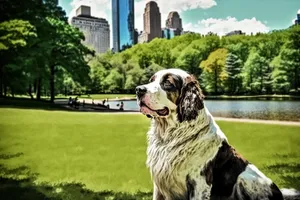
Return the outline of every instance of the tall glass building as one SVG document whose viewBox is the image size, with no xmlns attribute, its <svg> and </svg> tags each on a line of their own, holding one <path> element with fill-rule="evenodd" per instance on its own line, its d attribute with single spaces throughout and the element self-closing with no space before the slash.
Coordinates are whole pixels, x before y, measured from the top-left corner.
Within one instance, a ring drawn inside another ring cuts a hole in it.
<svg viewBox="0 0 300 200">
<path fill-rule="evenodd" d="M 114 52 L 119 52 L 134 45 L 135 41 L 134 17 L 134 0 L 112 0 L 112 18 L 113 44 L 113 48 Z"/>
</svg>

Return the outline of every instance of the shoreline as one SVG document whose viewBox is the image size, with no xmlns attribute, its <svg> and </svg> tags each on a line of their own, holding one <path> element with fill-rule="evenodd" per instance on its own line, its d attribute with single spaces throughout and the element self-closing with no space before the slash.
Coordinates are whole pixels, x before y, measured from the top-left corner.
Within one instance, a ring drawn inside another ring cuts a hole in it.
<svg viewBox="0 0 300 200">
<path fill-rule="evenodd" d="M 229 96 L 225 95 L 215 96 L 211 95 L 213 96 L 205 96 L 205 98 L 203 99 L 210 100 L 276 100 L 274 101 L 279 100 L 281 101 L 286 100 L 296 100 L 300 101 L 300 96 L 279 95 L 260 95 L 238 96 Z M 136 97 L 123 97 L 119 98 L 108 98 L 109 101 L 129 101 L 136 100 Z M 80 99 L 90 100 L 94 98 L 88 98 L 82 97 L 84 98 L 79 97 L 79 99 Z M 96 100 L 102 101 L 106 99 L 93 99 Z"/>
</svg>

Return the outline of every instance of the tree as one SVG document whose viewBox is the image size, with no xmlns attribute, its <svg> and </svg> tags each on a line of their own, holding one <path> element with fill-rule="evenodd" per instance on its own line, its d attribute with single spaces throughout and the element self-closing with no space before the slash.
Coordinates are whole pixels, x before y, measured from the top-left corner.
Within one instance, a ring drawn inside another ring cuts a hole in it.
<svg viewBox="0 0 300 200">
<path fill-rule="evenodd" d="M 112 69 L 110 73 L 105 79 L 103 83 L 104 92 L 115 93 L 123 89 L 124 78 L 123 75 L 119 73 L 116 69 Z"/>
<path fill-rule="evenodd" d="M 141 83 L 148 83 L 151 77 L 158 71 L 164 69 L 164 68 L 154 63 L 153 62 L 150 66 L 145 69 L 143 76 L 141 81 L 143 82 Z"/>
<path fill-rule="evenodd" d="M 10 83 L 12 79 L 18 77 L 17 74 L 21 75 L 22 73 L 20 72 L 22 63 L 24 64 L 24 62 L 21 62 L 20 65 L 16 64 L 16 61 L 18 61 L 18 52 L 23 48 L 28 47 L 31 39 L 37 36 L 35 28 L 28 21 L 20 20 L 11 20 L 0 23 L 0 58 L 1 56 L 0 65 L 0 96 L 3 96 L 3 86 L 4 88 L 4 96 L 6 93 L 6 89 L 8 85 L 12 86 Z M 20 80 L 24 80 L 19 76 Z M 23 76 L 24 79 L 27 76 Z"/>
<path fill-rule="evenodd" d="M 291 88 L 291 92 L 299 94 L 300 90 L 300 26 L 293 26 L 289 31 L 288 37 L 288 41 L 287 42 L 282 50 L 281 55 L 282 62 L 281 65 L 287 66 L 289 73 Z"/>
<path fill-rule="evenodd" d="M 225 70 L 228 76 L 226 82 L 226 89 L 229 94 L 234 94 L 239 93 L 242 87 L 241 72 L 242 67 L 241 64 L 242 63 L 241 59 L 238 58 L 238 56 L 232 53 L 229 53 L 227 57 L 225 66 Z"/>
<path fill-rule="evenodd" d="M 277 93 L 283 94 L 287 94 L 289 91 L 291 87 L 290 76 L 289 69 L 288 65 L 283 64 L 281 56 L 280 55 L 276 57 L 275 57 L 271 64 L 272 65 L 274 69 L 272 73 L 273 85 L 273 91 Z"/>
<path fill-rule="evenodd" d="M 58 67 L 61 67 L 68 71 L 74 80 L 84 84 L 88 80 L 89 68 L 86 58 L 89 54 L 93 55 L 93 52 L 81 43 L 81 40 L 84 40 L 84 36 L 82 32 L 80 32 L 78 28 L 75 28 L 67 24 L 63 21 L 58 20 L 54 18 L 47 18 L 51 28 L 49 31 L 49 40 L 45 43 L 47 55 L 47 64 L 49 68 L 50 76 L 50 101 L 53 102 L 55 97 L 55 89 L 54 85 L 55 81 L 55 74 Z"/>
<path fill-rule="evenodd" d="M 244 71 L 244 84 L 248 91 L 249 91 L 256 94 L 269 93 L 271 86 L 272 82 L 271 75 L 271 69 L 268 60 L 260 55 L 259 54 L 256 50 L 257 49 L 253 49 L 250 54 L 248 59 L 245 64 Z"/>
<path fill-rule="evenodd" d="M 206 85 L 202 84 L 206 90 L 208 92 L 212 92 L 216 94 L 220 93 L 222 88 L 223 83 L 227 76 L 225 69 L 226 59 L 228 50 L 223 48 L 214 51 L 210 54 L 207 60 L 203 61 L 202 61 L 200 65 L 203 70 L 203 74 L 202 77 L 205 84 Z"/>
</svg>

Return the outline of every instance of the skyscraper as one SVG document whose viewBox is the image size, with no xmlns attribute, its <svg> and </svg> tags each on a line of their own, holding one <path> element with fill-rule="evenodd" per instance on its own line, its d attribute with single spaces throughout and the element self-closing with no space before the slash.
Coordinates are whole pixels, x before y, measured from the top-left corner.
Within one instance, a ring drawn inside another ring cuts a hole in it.
<svg viewBox="0 0 300 200">
<path fill-rule="evenodd" d="M 183 30 L 182 25 L 182 21 L 178 13 L 179 12 L 173 11 L 171 12 L 170 12 L 166 21 L 166 28 L 174 29 L 178 29 L 181 32 Z"/>
<path fill-rule="evenodd" d="M 106 19 L 93 17 L 91 14 L 90 7 L 86 6 L 80 6 L 76 11 L 77 16 L 72 18 L 71 22 L 73 26 L 77 27 L 83 32 L 85 36 L 85 40 L 82 43 L 93 48 L 98 53 L 103 53 L 110 49 L 110 32 L 109 25 Z"/>
<path fill-rule="evenodd" d="M 119 52 L 128 48 L 135 44 L 135 39 L 134 18 L 134 0 L 112 0 L 112 14 L 113 36 L 113 46 L 114 52 Z"/>
<path fill-rule="evenodd" d="M 179 12 L 173 11 L 171 12 L 170 12 L 166 21 L 166 28 L 163 28 L 162 31 L 162 37 L 165 38 L 170 39 L 174 37 L 182 34 L 183 30 L 182 25 L 182 21 L 178 13 Z"/>
<path fill-rule="evenodd" d="M 300 11 L 298 11 L 297 17 L 295 21 L 295 25 L 300 25 Z"/>
<path fill-rule="evenodd" d="M 159 10 L 159 8 L 156 2 L 152 1 L 151 1 L 147 3 L 145 8 L 143 18 L 144 16 L 144 33 L 143 33 L 145 36 L 146 42 L 148 42 L 157 37 L 157 38 L 161 38 L 162 37 L 161 24 L 161 14 Z"/>
</svg>

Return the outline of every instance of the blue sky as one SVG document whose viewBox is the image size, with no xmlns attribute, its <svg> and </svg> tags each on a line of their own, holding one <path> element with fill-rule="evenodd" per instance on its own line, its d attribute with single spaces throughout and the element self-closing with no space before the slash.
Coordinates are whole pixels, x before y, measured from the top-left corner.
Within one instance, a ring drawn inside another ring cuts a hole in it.
<svg viewBox="0 0 300 200">
<path fill-rule="evenodd" d="M 160 9 L 162 21 L 162 26 L 164 26 L 167 15 L 171 11 L 178 11 L 182 19 L 184 30 L 188 30 L 203 33 L 210 31 L 223 35 L 227 32 L 237 29 L 241 30 L 247 33 L 267 32 L 276 29 L 283 29 L 292 25 L 292 22 L 296 17 L 297 12 L 300 12 L 300 0 L 154 0 L 157 2 Z M 106 18 L 111 26 L 111 0 L 59 0 L 60 5 L 64 8 L 68 16 L 74 16 L 76 8 L 80 5 L 86 5 L 91 6 L 91 11 L 93 16 Z M 141 31 L 143 26 L 143 15 L 145 4 L 150 0 L 135 0 L 135 27 Z"/>
</svg>

